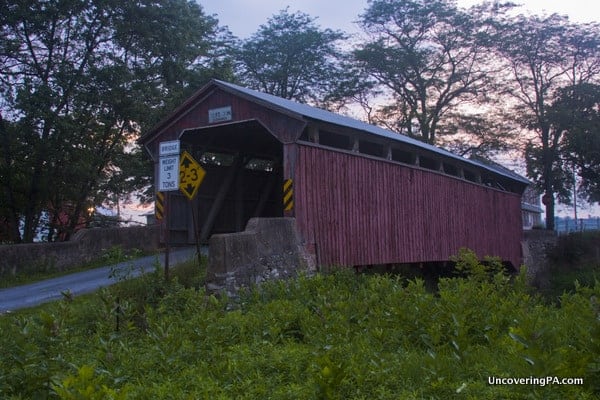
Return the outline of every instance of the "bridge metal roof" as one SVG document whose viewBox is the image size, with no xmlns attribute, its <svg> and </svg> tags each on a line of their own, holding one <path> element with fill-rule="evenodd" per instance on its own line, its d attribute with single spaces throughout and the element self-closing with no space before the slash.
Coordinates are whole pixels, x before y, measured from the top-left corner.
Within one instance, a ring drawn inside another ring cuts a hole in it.
<svg viewBox="0 0 600 400">
<path fill-rule="evenodd" d="M 448 158 L 458 160 L 520 182 L 527 185 L 531 183 L 528 179 L 504 167 L 495 165 L 475 159 L 469 159 L 462 157 L 444 149 L 431 145 L 405 135 L 390 131 L 383 128 L 360 121 L 350 117 L 338 114 L 305 104 L 293 101 L 219 80 L 212 80 L 212 83 L 228 91 L 240 94 L 246 97 L 249 97 L 273 108 L 305 118 L 328 123 L 360 131 L 379 137 L 414 146 L 435 154 Z"/>
</svg>

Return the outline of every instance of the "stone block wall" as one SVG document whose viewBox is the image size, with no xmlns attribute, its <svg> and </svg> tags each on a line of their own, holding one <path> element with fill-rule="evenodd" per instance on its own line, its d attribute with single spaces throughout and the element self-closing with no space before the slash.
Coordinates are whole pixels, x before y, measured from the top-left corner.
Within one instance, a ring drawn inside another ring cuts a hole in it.
<svg viewBox="0 0 600 400">
<path fill-rule="evenodd" d="M 248 222 L 245 231 L 236 233 L 212 235 L 209 242 L 209 258 L 207 274 L 207 293 L 225 293 L 231 297 L 235 297 L 240 288 L 255 285 L 267 280 L 280 279 L 285 279 L 296 276 L 300 272 L 313 273 L 316 269 L 314 256 L 307 253 L 297 232 L 294 218 L 253 218 Z"/>
<path fill-rule="evenodd" d="M 73 237 L 71 241 L 55 243 L 39 243 L 8 245 L 0 245 L 0 276 L 10 275 L 14 276 L 21 273 L 54 270 L 62 271 L 79 266 L 99 257 L 107 250 L 115 246 L 121 246 L 124 250 L 136 248 L 146 252 L 158 249 L 159 227 L 155 225 L 151 226 L 119 228 L 95 228 L 78 231 Z"/>
<path fill-rule="evenodd" d="M 545 230 L 525 230 L 522 243 L 523 262 L 527 269 L 527 276 L 530 283 L 535 286 L 541 288 L 545 287 L 548 283 L 549 275 L 549 264 L 548 253 L 556 246 L 558 238 L 556 232 Z"/>
</svg>

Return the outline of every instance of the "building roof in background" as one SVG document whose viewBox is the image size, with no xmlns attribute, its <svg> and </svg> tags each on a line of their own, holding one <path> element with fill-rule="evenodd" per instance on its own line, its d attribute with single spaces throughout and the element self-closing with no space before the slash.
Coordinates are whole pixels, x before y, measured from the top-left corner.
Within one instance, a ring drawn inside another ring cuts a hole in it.
<svg viewBox="0 0 600 400">
<path fill-rule="evenodd" d="M 522 210 L 523 210 L 535 213 L 543 213 L 544 210 L 541 207 L 524 202 L 522 202 L 521 205 Z"/>
</svg>

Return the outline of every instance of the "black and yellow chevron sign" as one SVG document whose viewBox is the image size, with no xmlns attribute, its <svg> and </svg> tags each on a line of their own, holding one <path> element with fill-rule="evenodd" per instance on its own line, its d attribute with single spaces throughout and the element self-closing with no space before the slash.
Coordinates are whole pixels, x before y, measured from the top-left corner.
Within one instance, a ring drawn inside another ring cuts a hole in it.
<svg viewBox="0 0 600 400">
<path fill-rule="evenodd" d="M 165 197 L 163 192 L 157 192 L 156 194 L 155 207 L 155 216 L 157 220 L 161 220 L 164 218 L 165 202 Z"/>
<path fill-rule="evenodd" d="M 202 182 L 206 174 L 206 172 L 194 158 L 187 151 L 183 151 L 180 157 L 179 174 L 179 187 L 181 192 L 191 201 L 198 191 L 198 189 Z"/>
<path fill-rule="evenodd" d="M 284 211 L 288 211 L 292 210 L 294 206 L 293 185 L 293 180 L 290 178 L 284 180 L 283 187 L 283 203 Z"/>
</svg>

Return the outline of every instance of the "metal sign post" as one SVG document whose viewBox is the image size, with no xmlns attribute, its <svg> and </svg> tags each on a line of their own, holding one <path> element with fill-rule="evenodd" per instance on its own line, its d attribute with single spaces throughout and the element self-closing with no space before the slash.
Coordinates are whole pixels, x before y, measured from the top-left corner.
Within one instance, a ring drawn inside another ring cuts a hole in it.
<svg viewBox="0 0 600 400">
<path fill-rule="evenodd" d="M 159 142 L 159 164 L 158 183 L 157 187 L 159 192 L 167 192 L 163 216 L 166 229 L 165 234 L 165 242 L 166 247 L 165 254 L 165 264 L 164 268 L 165 280 L 169 279 L 170 236 L 169 215 L 169 211 L 170 196 L 168 192 L 179 190 L 179 164 L 180 142 L 179 140 Z"/>
<path fill-rule="evenodd" d="M 192 202 L 206 174 L 206 172 L 194 158 L 186 151 L 184 151 L 181 156 L 179 165 L 180 177 L 179 187 L 182 193 L 188 198 L 190 207 L 192 212 L 192 216 L 194 233 L 197 250 L 198 262 L 200 263 L 201 252 L 197 226 L 197 213 Z"/>
<path fill-rule="evenodd" d="M 168 211 L 165 215 L 165 246 L 166 244 L 165 252 L 164 275 L 165 281 L 169 281 L 169 270 L 170 248 L 170 235 Z M 165 199 L 166 198 L 165 202 L 168 208 L 170 200 L 170 195 L 167 191 Z"/>
</svg>

